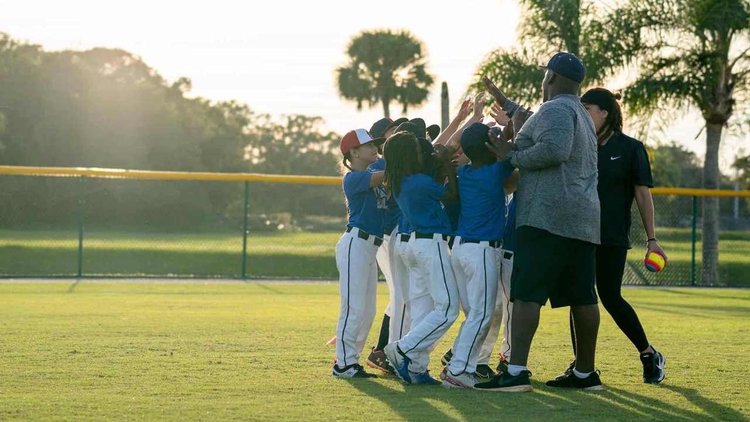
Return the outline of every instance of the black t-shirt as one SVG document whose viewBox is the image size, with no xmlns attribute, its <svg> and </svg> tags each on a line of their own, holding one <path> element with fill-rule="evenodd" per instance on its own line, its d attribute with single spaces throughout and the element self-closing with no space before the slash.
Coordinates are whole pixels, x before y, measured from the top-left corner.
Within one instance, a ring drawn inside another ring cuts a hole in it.
<svg viewBox="0 0 750 422">
<path fill-rule="evenodd" d="M 630 247 L 631 208 L 634 198 L 635 186 L 642 186 L 654 187 L 648 155 L 643 144 L 639 141 L 620 133 L 616 133 L 605 145 L 598 147 L 598 190 L 601 206 L 601 244 L 617 246 Z"/>
</svg>

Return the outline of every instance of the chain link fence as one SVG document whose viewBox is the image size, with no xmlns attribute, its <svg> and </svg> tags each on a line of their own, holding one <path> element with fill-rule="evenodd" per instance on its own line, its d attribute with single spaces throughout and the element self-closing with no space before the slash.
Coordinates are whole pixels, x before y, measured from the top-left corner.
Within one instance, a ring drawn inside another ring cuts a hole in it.
<svg viewBox="0 0 750 422">
<path fill-rule="evenodd" d="M 281 183 L 249 181 L 120 179 L 83 176 L 59 177 L 0 174 L 0 277 L 56 277 L 257 278 L 336 279 L 335 245 L 346 223 L 340 182 L 333 178 L 306 181 L 296 184 L 292 178 Z M 643 266 L 646 239 L 637 208 L 633 207 L 632 241 L 625 277 L 625 284 L 658 285 L 701 285 L 701 197 L 676 195 L 655 195 L 657 235 L 669 258 L 668 268 L 659 273 L 649 273 Z M 750 286 L 750 204 L 747 198 L 721 198 L 720 273 L 721 284 L 728 286 Z"/>
</svg>

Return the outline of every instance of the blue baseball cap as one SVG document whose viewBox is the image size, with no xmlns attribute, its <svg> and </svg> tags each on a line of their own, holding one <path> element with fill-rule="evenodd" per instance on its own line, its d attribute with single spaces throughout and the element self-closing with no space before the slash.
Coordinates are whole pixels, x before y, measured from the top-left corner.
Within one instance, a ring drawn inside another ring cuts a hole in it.
<svg viewBox="0 0 750 422">
<path fill-rule="evenodd" d="M 559 75 L 567 78 L 579 84 L 583 83 L 586 73 L 586 68 L 581 59 L 571 53 L 563 52 L 556 54 L 551 58 L 546 66 L 540 66 L 541 68 L 549 70 Z"/>
<path fill-rule="evenodd" d="M 461 146 L 463 150 L 466 150 L 480 147 L 484 147 L 486 143 L 490 141 L 489 136 L 489 132 L 490 128 L 485 124 L 477 122 L 472 124 L 462 133 L 461 140 Z"/>
</svg>

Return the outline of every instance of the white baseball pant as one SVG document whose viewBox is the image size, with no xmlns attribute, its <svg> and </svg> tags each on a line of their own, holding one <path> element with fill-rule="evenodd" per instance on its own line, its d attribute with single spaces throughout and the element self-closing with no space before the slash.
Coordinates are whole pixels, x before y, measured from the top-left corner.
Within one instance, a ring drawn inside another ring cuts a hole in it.
<svg viewBox="0 0 750 422">
<path fill-rule="evenodd" d="M 511 337 L 511 320 L 513 305 L 510 301 L 510 290 L 513 261 L 513 252 L 500 249 L 499 254 L 500 269 L 499 274 L 499 286 L 496 306 L 490 326 L 489 332 L 481 349 L 478 361 L 479 364 L 488 364 L 494 347 L 498 339 L 500 330 L 502 324 L 503 332 L 503 338 L 501 346 L 500 353 L 506 361 L 510 361 L 511 347 L 510 341 Z"/>
<path fill-rule="evenodd" d="M 411 247 L 415 265 L 410 274 L 409 295 L 409 310 L 411 317 L 411 330 L 398 343 L 399 348 L 412 361 L 408 369 L 414 373 L 426 372 L 429 361 L 429 355 L 457 318 L 460 308 L 457 285 L 450 262 L 450 255 L 447 243 L 440 234 L 429 239 L 415 239 Z"/>
<path fill-rule="evenodd" d="M 490 246 L 489 242 L 471 243 L 462 243 L 458 238 L 453 246 L 452 262 L 456 276 L 460 296 L 466 319 L 462 324 L 452 349 L 453 353 L 448 369 L 453 375 L 458 375 L 464 372 L 472 373 L 476 371 L 479 355 L 490 327 L 497 300 L 498 284 L 498 250 Z"/>
<path fill-rule="evenodd" d="M 337 328 L 336 361 L 339 368 L 358 363 L 376 313 L 377 277 L 376 255 L 378 247 L 374 245 L 374 235 L 365 240 L 358 237 L 358 229 L 354 228 L 349 232 L 343 234 L 336 246 L 336 259 L 339 275 L 341 301 L 339 318 Z"/>
<path fill-rule="evenodd" d="M 408 241 L 402 241 L 401 234 L 397 233 L 391 237 L 392 245 L 391 270 L 395 289 L 391 291 L 394 311 L 390 318 L 389 335 L 389 343 L 400 340 L 409 330 L 411 326 L 409 316 L 407 300 L 409 296 L 409 271 L 408 267 L 411 257 L 411 241 L 413 238 L 413 233 Z"/>
</svg>

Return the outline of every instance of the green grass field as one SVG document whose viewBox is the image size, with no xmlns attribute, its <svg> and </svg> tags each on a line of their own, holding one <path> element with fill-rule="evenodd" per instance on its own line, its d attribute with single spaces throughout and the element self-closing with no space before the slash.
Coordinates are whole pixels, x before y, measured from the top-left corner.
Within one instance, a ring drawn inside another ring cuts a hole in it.
<svg viewBox="0 0 750 422">
<path fill-rule="evenodd" d="M 111 282 L 102 284 L 84 281 L 79 283 L 0 283 L 0 420 L 221 420 L 340 420 L 345 421 L 430 420 L 499 421 L 528 420 L 560 421 L 621 420 L 643 421 L 746 420 L 750 419 L 750 290 L 637 288 L 627 289 L 624 293 L 638 311 L 652 343 L 667 356 L 667 379 L 659 386 L 642 384 L 638 355 L 605 313 L 600 334 L 598 363 L 607 391 L 587 393 L 549 390 L 542 383 L 562 371 L 571 358 L 565 310 L 544 310 L 530 361 L 536 392 L 519 395 L 473 391 L 449 391 L 440 387 L 404 386 L 393 378 L 345 381 L 329 376 L 333 349 L 324 343 L 334 334 L 339 300 L 337 284 L 227 283 L 200 284 Z M 439 357 L 458 332 L 456 324 L 433 354 L 432 373 L 438 375 Z M 381 284 L 378 299 L 379 310 L 385 306 L 388 291 Z M 368 344 L 374 343 L 378 327 L 376 322 Z"/>
<path fill-rule="evenodd" d="M 194 277 L 241 277 L 242 239 L 240 234 L 169 234 L 107 231 L 88 229 L 85 234 L 82 266 L 84 276 L 171 276 Z M 285 277 L 303 279 L 337 279 L 338 275 L 335 265 L 335 245 L 341 234 L 337 232 L 279 232 L 275 233 L 250 233 L 248 240 L 247 268 L 246 275 L 252 278 Z M 72 276 L 77 274 L 78 235 L 76 231 L 20 231 L 0 230 L 0 276 L 46 276 L 59 275 Z M 659 229 L 659 237 L 670 258 L 668 269 L 658 274 L 646 273 L 642 264 L 644 249 L 638 242 L 629 257 L 629 269 L 626 273 L 626 282 L 633 284 L 691 284 L 691 232 L 685 229 Z M 750 286 L 750 232 L 722 232 L 720 238 L 720 273 L 722 284 L 736 287 Z M 697 243 L 697 273 L 700 277 L 701 244 Z"/>
</svg>

